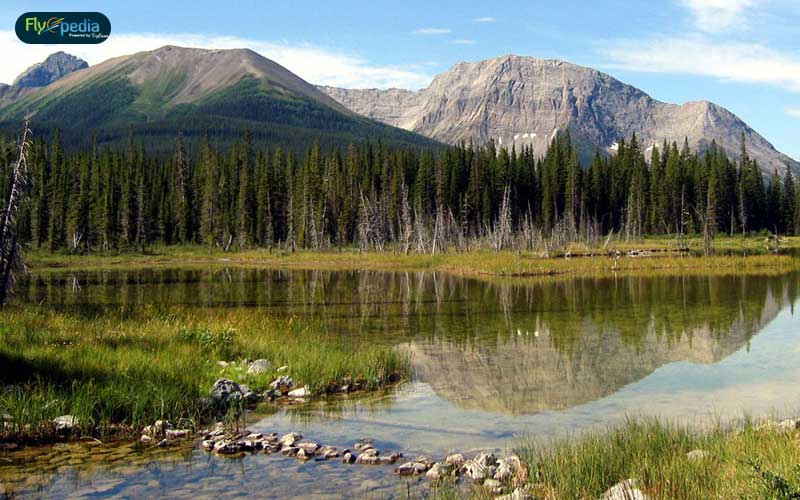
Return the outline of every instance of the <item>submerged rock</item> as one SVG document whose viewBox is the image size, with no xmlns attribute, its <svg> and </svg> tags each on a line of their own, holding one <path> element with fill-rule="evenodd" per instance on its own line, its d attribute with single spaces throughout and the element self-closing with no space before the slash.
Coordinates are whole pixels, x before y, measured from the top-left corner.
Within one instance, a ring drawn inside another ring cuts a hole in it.
<svg viewBox="0 0 800 500">
<path fill-rule="evenodd" d="M 605 492 L 601 498 L 601 500 L 649 500 L 649 498 L 644 492 L 639 489 L 638 482 L 636 479 L 628 479 L 613 486 Z"/>
<path fill-rule="evenodd" d="M 248 364 L 247 374 L 254 375 L 260 375 L 268 372 L 271 366 L 268 360 L 262 358 L 253 361 Z"/>
</svg>

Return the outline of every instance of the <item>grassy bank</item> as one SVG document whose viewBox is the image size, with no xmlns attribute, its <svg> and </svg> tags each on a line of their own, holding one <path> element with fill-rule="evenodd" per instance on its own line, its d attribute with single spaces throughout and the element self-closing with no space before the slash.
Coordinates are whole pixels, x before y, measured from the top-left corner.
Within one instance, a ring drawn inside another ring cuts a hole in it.
<svg viewBox="0 0 800 500">
<path fill-rule="evenodd" d="M 800 499 L 800 433 L 796 430 L 783 431 L 747 424 L 743 430 L 731 431 L 720 427 L 701 433 L 676 425 L 667 424 L 653 420 L 631 421 L 619 428 L 596 432 L 574 438 L 544 443 L 528 443 L 521 447 L 521 455 L 531 467 L 531 489 L 547 500 L 597 499 L 612 485 L 634 477 L 650 499 L 688 500 L 705 499 Z M 693 460 L 686 454 L 694 450 L 704 450 L 707 456 Z"/>
<path fill-rule="evenodd" d="M 674 241 L 664 238 L 649 238 L 634 242 L 618 242 L 606 248 L 592 248 L 576 245 L 569 249 L 571 257 L 567 258 L 563 251 L 545 256 L 538 252 L 523 252 L 478 250 L 462 253 L 450 252 L 438 255 L 362 252 L 350 248 L 320 252 L 302 251 L 291 253 L 261 249 L 228 252 L 201 246 L 151 248 L 146 254 L 138 253 L 77 255 L 37 251 L 28 251 L 27 263 L 38 271 L 69 268 L 118 269 L 144 267 L 229 265 L 294 269 L 412 271 L 432 270 L 471 276 L 546 276 L 555 275 L 598 276 L 629 272 L 700 273 L 736 273 L 754 271 L 795 269 L 800 267 L 800 260 L 788 254 L 800 250 L 800 237 L 785 238 L 781 255 L 768 253 L 762 237 L 725 237 L 716 239 L 714 256 L 700 256 L 702 241 L 697 238 L 685 240 L 684 247 L 689 251 L 679 254 L 674 252 Z M 607 256 L 609 249 L 618 250 L 622 256 L 615 258 Z M 631 250 L 649 252 L 648 256 L 630 256 Z"/>
<path fill-rule="evenodd" d="M 281 320 L 270 318 L 257 311 L 171 307 L 143 307 L 97 312 L 60 312 L 37 306 L 11 306 L 0 313 L 0 380 L 5 388 L 0 394 L 0 413 L 12 417 L 0 432 L 0 439 L 49 439 L 53 432 L 51 418 L 67 414 L 77 416 L 81 432 L 103 435 L 113 424 L 121 424 L 127 428 L 139 428 L 161 418 L 193 424 L 201 417 L 199 402 L 216 379 L 227 376 L 260 392 L 278 375 L 277 368 L 285 365 L 287 369 L 279 374 L 292 377 L 297 387 L 307 385 L 316 395 L 348 379 L 359 381 L 367 388 L 377 388 L 409 373 L 408 360 L 388 349 L 330 339 L 314 323 L 296 319 Z M 235 367 L 221 368 L 217 362 L 243 359 L 267 358 L 272 366 L 267 373 L 255 376 Z"/>
</svg>

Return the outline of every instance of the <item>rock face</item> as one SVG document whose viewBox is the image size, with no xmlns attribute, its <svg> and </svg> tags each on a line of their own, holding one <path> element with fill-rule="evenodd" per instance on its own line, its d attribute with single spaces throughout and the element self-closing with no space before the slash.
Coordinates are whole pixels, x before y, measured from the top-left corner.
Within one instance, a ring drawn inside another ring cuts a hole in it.
<svg viewBox="0 0 800 500">
<path fill-rule="evenodd" d="M 370 89 L 360 90 L 318 87 L 324 92 L 356 113 L 451 144 L 471 140 L 482 143 L 491 140 L 509 147 L 531 145 L 536 154 L 543 154 L 556 131 L 569 128 L 586 158 L 597 148 L 613 154 L 618 140 L 636 133 L 645 150 L 665 140 L 682 144 L 685 137 L 692 148 L 702 151 L 715 139 L 731 158 L 739 158 L 742 133 L 746 137 L 750 156 L 758 161 L 764 173 L 785 172 L 787 163 L 797 170 L 800 163 L 775 150 L 772 145 L 731 112 L 706 100 L 678 105 L 657 101 L 640 90 L 593 69 L 559 61 L 509 55 L 474 63 L 462 62 L 436 77 L 429 87 L 415 92 L 395 89 L 383 90 Z"/>
<path fill-rule="evenodd" d="M 13 83 L 14 86 L 25 87 L 43 87 L 75 71 L 87 68 L 89 66 L 87 62 L 79 58 L 61 51 L 49 55 L 45 60 L 30 67 L 18 76 Z"/>
</svg>

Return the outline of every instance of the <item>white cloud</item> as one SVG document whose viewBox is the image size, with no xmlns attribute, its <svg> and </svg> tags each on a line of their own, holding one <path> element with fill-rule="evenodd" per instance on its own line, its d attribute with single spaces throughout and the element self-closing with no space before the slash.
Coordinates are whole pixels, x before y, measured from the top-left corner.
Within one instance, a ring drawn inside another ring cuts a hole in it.
<svg viewBox="0 0 800 500">
<path fill-rule="evenodd" d="M 413 33 L 417 35 L 442 35 L 451 33 L 451 30 L 447 28 L 424 28 L 420 29 L 416 29 Z"/>
<path fill-rule="evenodd" d="M 186 33 L 182 34 L 140 33 L 114 34 L 104 43 L 96 45 L 27 45 L 20 42 L 12 31 L 0 31 L 0 52 L 3 62 L 0 66 L 0 82 L 11 83 L 17 75 L 31 65 L 44 59 L 51 53 L 62 50 L 82 58 L 91 64 L 96 64 L 109 58 L 157 48 L 167 45 L 225 49 L 238 48 L 249 48 L 289 69 L 311 83 L 356 88 L 383 88 L 394 87 L 416 89 L 428 86 L 433 76 L 420 70 L 418 66 L 399 66 L 375 64 L 361 57 L 303 43 L 296 43 L 256 40 L 235 37 Z"/>
<path fill-rule="evenodd" d="M 494 23 L 496 22 L 496 18 L 492 17 L 479 17 L 473 19 L 473 22 L 478 23 Z"/>
<path fill-rule="evenodd" d="M 796 118 L 800 118 L 800 108 L 787 108 L 786 107 L 785 112 L 789 115 Z"/>
<path fill-rule="evenodd" d="M 606 42 L 597 50 L 608 58 L 610 67 L 620 69 L 645 72 L 700 75 L 713 77 L 726 81 L 771 85 L 796 92 L 800 92 L 800 56 L 792 53 L 778 51 L 760 44 L 735 42 L 717 42 L 700 35 L 690 35 L 681 37 L 672 37 L 660 36 L 644 40 L 621 40 Z"/>
<path fill-rule="evenodd" d="M 477 41 L 470 39 L 452 39 L 454 40 L 449 40 L 448 43 L 455 45 L 475 45 Z"/>
<path fill-rule="evenodd" d="M 746 11 L 763 0 L 680 0 L 680 3 L 691 11 L 694 22 L 698 29 L 707 32 L 719 32 L 738 27 L 742 27 L 746 26 Z"/>
</svg>

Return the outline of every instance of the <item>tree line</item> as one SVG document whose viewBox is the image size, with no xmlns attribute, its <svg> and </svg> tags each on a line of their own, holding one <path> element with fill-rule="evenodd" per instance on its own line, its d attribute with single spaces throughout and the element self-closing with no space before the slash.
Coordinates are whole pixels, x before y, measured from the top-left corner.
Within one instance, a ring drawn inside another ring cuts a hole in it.
<svg viewBox="0 0 800 500">
<path fill-rule="evenodd" d="M 149 154 L 131 130 L 126 148 L 95 147 L 66 152 L 57 130 L 48 140 L 33 139 L 27 153 L 32 190 L 18 214 L 19 239 L 34 247 L 84 252 L 142 248 L 155 244 L 203 244 L 226 248 L 268 247 L 319 249 L 340 246 L 424 252 L 483 245 L 533 248 L 545 240 L 565 242 L 602 237 L 612 232 L 632 239 L 648 234 L 687 235 L 746 234 L 765 230 L 777 234 L 800 234 L 800 185 L 790 172 L 765 179 L 756 162 L 748 156 L 743 136 L 740 158 L 732 160 L 714 143 L 702 154 L 691 152 L 686 141 L 644 149 L 635 136 L 619 142 L 618 154 L 608 157 L 597 152 L 590 165 L 582 166 L 568 130 L 555 136 L 544 156 L 525 146 L 519 151 L 494 145 L 463 144 L 436 151 L 404 147 L 387 147 L 379 141 L 352 143 L 347 147 L 323 150 L 317 140 L 299 156 L 280 146 L 258 147 L 248 132 L 225 150 L 215 147 L 206 136 L 196 153 L 188 152 L 179 134 L 171 156 Z M 0 144 L 1 187 L 5 193 L 15 157 L 15 143 L 5 140 Z"/>
</svg>

